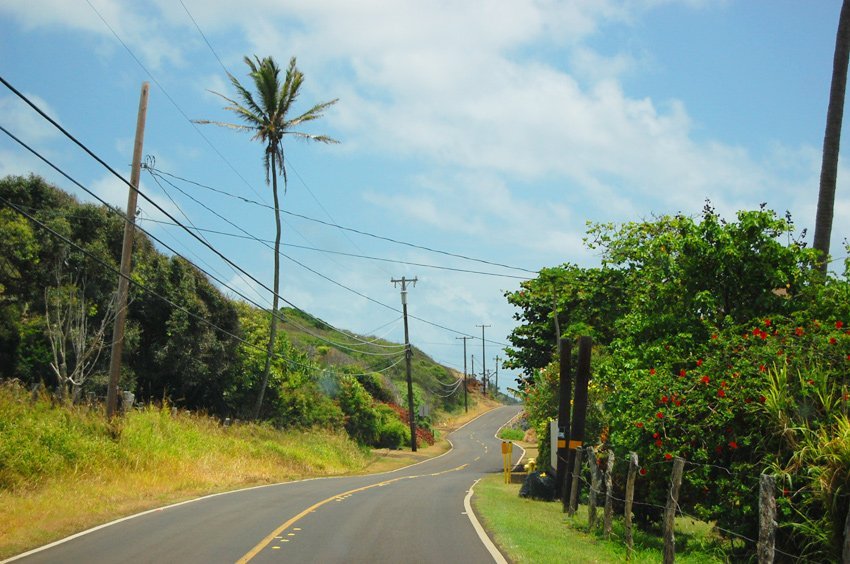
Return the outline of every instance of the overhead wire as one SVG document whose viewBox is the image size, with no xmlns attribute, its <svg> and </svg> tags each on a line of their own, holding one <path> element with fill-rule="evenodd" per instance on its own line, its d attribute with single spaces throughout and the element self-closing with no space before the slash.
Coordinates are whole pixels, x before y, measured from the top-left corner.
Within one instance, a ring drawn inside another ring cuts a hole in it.
<svg viewBox="0 0 850 564">
<path fill-rule="evenodd" d="M 397 244 L 465 260 L 533 274 L 540 274 L 537 271 L 455 253 L 384 236 L 326 221 L 286 210 L 278 210 L 283 214 L 342 230 Z M 273 209 L 269 205 L 236 195 L 222 189 L 217 188 L 164 171 L 160 169 L 155 169 L 157 173 L 163 174 L 199 187 L 211 191 L 258 206 Z"/>
<path fill-rule="evenodd" d="M 218 156 L 257 197 L 262 200 L 264 199 L 260 193 L 248 182 L 213 143 L 209 140 L 176 102 L 162 85 L 121 38 L 115 30 L 91 2 L 90 0 L 85 1 L 102 22 L 138 65 L 156 85 L 185 120 L 186 119 L 199 136 L 209 145 Z"/>
<path fill-rule="evenodd" d="M 1 125 L 0 130 L 60 174 L 113 211 L 117 211 L 93 192 L 69 175 L 59 167 L 24 142 Z M 393 356 L 398 353 L 379 353 L 351 348 L 344 344 L 335 342 L 313 333 L 308 329 L 293 321 L 284 319 L 276 312 L 270 312 L 275 318 L 282 322 L 288 322 L 314 337 L 334 346 L 370 356 Z M 196 268 L 218 283 L 232 291 L 249 303 L 260 309 L 266 309 L 217 277 L 195 265 Z M 211 250 L 262 287 L 268 290 L 263 284 L 202 239 L 197 239 Z M 176 255 L 181 256 L 177 251 L 149 232 L 138 226 L 133 226 L 138 229 Z M 135 188 L 137 193 L 174 221 L 176 221 L 172 216 L 141 191 Z M 281 297 L 283 301 L 304 315 L 311 316 L 291 302 Z M 350 335 L 323 321 L 319 320 L 330 329 L 346 336 Z M 129 221 L 124 214 L 119 212 L 119 216 L 126 222 Z M 121 179 L 129 185 L 131 184 L 118 175 Z M 397 347 L 402 348 L 403 344 Z"/>
<path fill-rule="evenodd" d="M 64 135 L 119 180 L 133 190 L 186 232 L 206 246 L 223 260 L 230 263 L 258 285 L 273 294 L 273 290 L 242 269 L 222 253 L 210 245 L 180 222 L 150 198 L 135 187 L 111 166 L 46 113 L 35 103 L 9 83 L 4 77 L 0 76 L 0 82 Z M 408 315 L 408 317 L 447 331 L 464 336 L 473 336 L 468 334 L 422 318 L 414 315 Z M 302 311 L 294 303 L 279 295 L 280 300 L 297 310 Z M 23 145 L 46 162 L 45 158 L 16 138 L 19 143 Z M 497 341 L 484 340 L 504 347 L 509 345 Z M 385 304 L 381 304 L 399 313 L 402 312 Z M 7 134 L 12 134 L 4 129 Z M 329 325 L 334 330 L 338 330 Z"/>
</svg>

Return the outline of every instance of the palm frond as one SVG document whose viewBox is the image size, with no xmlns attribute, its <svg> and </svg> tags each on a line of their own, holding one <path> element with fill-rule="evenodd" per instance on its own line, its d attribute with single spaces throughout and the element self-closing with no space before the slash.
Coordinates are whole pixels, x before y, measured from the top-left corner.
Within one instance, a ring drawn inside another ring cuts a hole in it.
<svg viewBox="0 0 850 564">
<path fill-rule="evenodd" d="M 341 143 L 337 140 L 325 135 L 318 135 L 310 134 L 302 132 L 294 131 L 286 131 L 285 134 L 296 138 L 329 144 L 337 144 Z"/>
<path fill-rule="evenodd" d="M 323 103 L 317 104 L 299 116 L 287 122 L 288 127 L 293 127 L 305 122 L 315 120 L 323 117 L 323 112 L 329 107 L 335 104 L 338 100 L 338 98 Z"/>
<path fill-rule="evenodd" d="M 254 128 L 246 125 L 238 124 L 234 124 L 225 122 L 221 122 L 209 120 L 196 120 L 194 119 L 190 122 L 197 124 L 208 125 L 206 124 L 215 125 L 235 130 L 246 131 L 253 131 Z"/>
</svg>

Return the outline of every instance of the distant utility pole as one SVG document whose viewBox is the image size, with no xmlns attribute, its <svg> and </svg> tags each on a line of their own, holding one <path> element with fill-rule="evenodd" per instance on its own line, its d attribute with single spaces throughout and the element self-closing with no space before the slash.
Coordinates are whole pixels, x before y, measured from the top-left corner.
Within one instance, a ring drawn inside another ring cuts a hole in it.
<svg viewBox="0 0 850 564">
<path fill-rule="evenodd" d="M 149 88 L 149 83 L 145 81 L 142 85 L 138 112 L 129 191 L 123 240 L 116 304 L 116 312 L 112 339 L 109 378 L 108 383 L 106 413 L 107 420 L 111 420 L 117 408 L 117 393 L 120 374 L 127 306 L 131 261 L 135 224 L 135 215 L 140 175 Z"/>
<path fill-rule="evenodd" d="M 476 327 L 481 327 L 482 331 L 482 372 L 483 390 L 482 395 L 486 397 L 486 381 L 487 377 L 486 368 L 486 357 L 485 340 L 484 333 L 485 327 L 492 327 L 489 325 L 476 325 Z"/>
<path fill-rule="evenodd" d="M 495 358 L 495 393 L 497 397 L 499 389 L 498 382 L 498 374 L 500 357 L 497 355 Z"/>
<path fill-rule="evenodd" d="M 467 384 L 467 354 L 466 341 L 474 337 L 463 336 L 465 337 L 456 337 L 456 339 L 462 339 L 464 348 L 464 380 L 463 384 L 464 388 L 464 402 L 465 412 L 468 412 Z"/>
<path fill-rule="evenodd" d="M 403 308 L 405 347 L 407 386 L 408 392 L 408 402 L 409 420 L 411 436 L 411 447 L 413 452 L 417 452 L 416 429 L 416 425 L 414 409 L 414 401 L 412 385 L 411 365 L 412 353 L 409 340 L 407 306 L 407 284 L 411 282 L 414 287 L 419 278 L 408 279 L 403 277 L 400 279 L 390 279 L 394 286 L 401 284 L 401 299 Z"/>
<path fill-rule="evenodd" d="M 477 381 L 475 378 L 474 358 L 474 354 L 472 355 L 471 356 L 471 372 L 469 372 L 473 375 L 473 379 Z"/>
</svg>

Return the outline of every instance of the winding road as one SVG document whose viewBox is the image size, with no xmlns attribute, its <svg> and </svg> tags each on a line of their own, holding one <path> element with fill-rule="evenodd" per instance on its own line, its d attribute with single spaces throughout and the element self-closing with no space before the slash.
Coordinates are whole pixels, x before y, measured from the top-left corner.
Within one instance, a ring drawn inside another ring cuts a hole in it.
<svg viewBox="0 0 850 564">
<path fill-rule="evenodd" d="M 23 563 L 228 562 L 351 562 L 470 563 L 504 561 L 480 529 L 469 505 L 469 490 L 481 476 L 502 471 L 502 454 L 495 432 L 518 412 L 520 407 L 510 406 L 489 411 L 448 436 L 454 448 L 444 455 L 399 470 L 375 475 L 316 479 L 272 485 L 215 495 L 133 516 L 85 532 L 9 560 Z"/>
</svg>

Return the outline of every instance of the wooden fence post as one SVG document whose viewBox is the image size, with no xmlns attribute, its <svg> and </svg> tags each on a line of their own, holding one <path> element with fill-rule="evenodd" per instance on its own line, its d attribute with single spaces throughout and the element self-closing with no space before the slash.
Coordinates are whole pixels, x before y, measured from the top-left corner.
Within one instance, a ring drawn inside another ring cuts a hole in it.
<svg viewBox="0 0 850 564">
<path fill-rule="evenodd" d="M 593 532 L 596 524 L 596 516 L 598 493 L 601 493 L 601 485 L 602 479 L 601 472 L 596 462 L 595 452 L 592 447 L 587 447 L 588 462 L 591 473 L 591 485 L 589 495 L 588 520 L 588 527 L 590 532 Z"/>
<path fill-rule="evenodd" d="M 634 545 L 632 527 L 632 510 L 634 495 L 634 489 L 636 477 L 638 470 L 638 457 L 635 452 L 631 452 L 630 456 L 627 480 L 626 484 L 625 497 L 624 525 L 625 531 L 625 541 L 627 549 L 627 559 L 631 559 L 633 555 Z"/>
<path fill-rule="evenodd" d="M 776 513 L 775 490 L 775 478 L 766 474 L 762 474 L 759 481 L 760 485 L 759 492 L 759 538 L 757 548 L 758 564 L 771 564 L 774 560 Z"/>
<path fill-rule="evenodd" d="M 842 559 L 842 564 L 850 564 L 850 510 L 848 510 L 847 516 L 845 520 Z"/>
<path fill-rule="evenodd" d="M 579 482 L 581 474 L 582 458 L 583 448 L 575 448 L 575 460 L 571 478 L 572 478 L 570 494 L 570 501 L 568 513 L 571 516 L 576 513 L 578 504 Z"/>
<path fill-rule="evenodd" d="M 605 475 L 605 481 L 606 493 L 604 513 L 604 521 L 603 532 L 606 539 L 610 538 L 612 530 L 613 506 L 613 495 L 612 476 L 615 463 L 615 453 L 609 450 Z"/>
<path fill-rule="evenodd" d="M 664 542 L 663 553 L 663 560 L 664 564 L 672 564 L 675 559 L 675 548 L 674 525 L 676 510 L 678 506 L 678 499 L 682 478 L 684 463 L 684 459 L 680 457 L 675 457 L 672 469 L 670 488 L 663 518 L 663 538 Z"/>
</svg>

